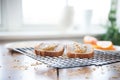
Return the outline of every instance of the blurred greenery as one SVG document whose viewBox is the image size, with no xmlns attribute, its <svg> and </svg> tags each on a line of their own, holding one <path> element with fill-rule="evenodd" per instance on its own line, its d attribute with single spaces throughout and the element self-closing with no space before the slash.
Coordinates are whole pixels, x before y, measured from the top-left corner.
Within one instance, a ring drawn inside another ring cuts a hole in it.
<svg viewBox="0 0 120 80">
<path fill-rule="evenodd" d="M 112 41 L 114 45 L 120 45 L 120 32 L 118 27 L 117 26 L 116 22 L 117 18 L 116 20 L 117 5 L 117 0 L 112 0 L 111 4 L 111 8 L 109 12 L 108 18 L 109 22 L 107 26 L 106 25 L 107 29 L 107 30 L 105 34 L 101 35 L 100 40 L 105 40 Z"/>
</svg>

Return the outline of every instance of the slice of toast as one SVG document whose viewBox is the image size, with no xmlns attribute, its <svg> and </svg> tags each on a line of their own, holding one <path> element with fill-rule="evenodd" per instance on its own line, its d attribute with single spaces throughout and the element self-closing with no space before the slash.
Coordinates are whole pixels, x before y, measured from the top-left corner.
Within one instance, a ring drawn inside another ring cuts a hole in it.
<svg viewBox="0 0 120 80">
<path fill-rule="evenodd" d="M 45 56 L 55 57 L 62 56 L 64 51 L 64 45 L 63 45 L 59 43 L 47 42 L 43 42 L 39 44 L 40 45 L 35 46 L 35 50 L 34 48 L 35 52 L 36 55 Z"/>
<path fill-rule="evenodd" d="M 88 44 L 87 44 L 73 43 L 72 44 L 68 44 L 66 47 L 66 52 L 68 57 L 71 58 L 90 58 L 94 56 L 94 50 L 92 46 Z"/>
</svg>

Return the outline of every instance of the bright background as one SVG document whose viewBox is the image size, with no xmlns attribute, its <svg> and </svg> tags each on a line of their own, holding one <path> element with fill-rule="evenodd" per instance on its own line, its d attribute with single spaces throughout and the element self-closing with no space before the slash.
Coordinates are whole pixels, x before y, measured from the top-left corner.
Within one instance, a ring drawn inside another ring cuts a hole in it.
<svg viewBox="0 0 120 80">
<path fill-rule="evenodd" d="M 66 37 L 70 36 L 72 37 L 86 35 L 90 34 L 93 35 L 101 34 L 105 32 L 105 26 L 108 21 L 108 14 L 110 9 L 111 1 L 112 0 L 0 0 L 0 34 L 1 38 L 0 39 L 9 39 L 9 37 L 14 36 L 28 36 L 32 38 L 39 36 L 44 37 Z M 12 38 L 16 38 L 18 37 L 14 37 Z M 117 15 L 118 17 L 119 18 L 119 15 Z M 118 11 L 119 13 L 119 8 Z M 119 24 L 119 19 L 118 21 Z"/>
</svg>

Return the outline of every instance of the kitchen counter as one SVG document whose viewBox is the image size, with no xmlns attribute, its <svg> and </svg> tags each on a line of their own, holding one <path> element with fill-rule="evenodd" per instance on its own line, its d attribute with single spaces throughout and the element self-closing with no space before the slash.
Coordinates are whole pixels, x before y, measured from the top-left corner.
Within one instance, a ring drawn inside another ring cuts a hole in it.
<svg viewBox="0 0 120 80">
<path fill-rule="evenodd" d="M 0 80 L 120 80 L 120 63 L 116 63 L 102 66 L 93 66 L 81 67 L 65 69 L 57 69 L 49 67 L 42 63 L 26 56 L 20 53 L 10 51 L 4 47 L 4 44 L 6 43 L 1 43 L 0 46 Z"/>
</svg>

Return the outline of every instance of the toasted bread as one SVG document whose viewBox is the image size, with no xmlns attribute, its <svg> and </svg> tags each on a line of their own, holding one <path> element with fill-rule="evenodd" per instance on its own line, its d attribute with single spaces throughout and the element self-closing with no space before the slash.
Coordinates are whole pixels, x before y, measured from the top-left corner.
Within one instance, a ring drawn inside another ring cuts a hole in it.
<svg viewBox="0 0 120 80">
<path fill-rule="evenodd" d="M 63 45 L 59 43 L 55 43 L 51 42 L 52 43 L 47 42 L 43 42 L 43 43 L 38 44 L 40 45 L 35 46 L 35 50 L 34 48 L 35 52 L 36 55 L 45 56 L 55 57 L 62 56 L 64 51 L 64 45 Z"/>
<path fill-rule="evenodd" d="M 94 50 L 91 45 L 87 44 L 86 44 L 73 43 L 66 46 L 66 52 L 68 57 L 71 58 L 90 58 L 94 56 Z"/>
</svg>

